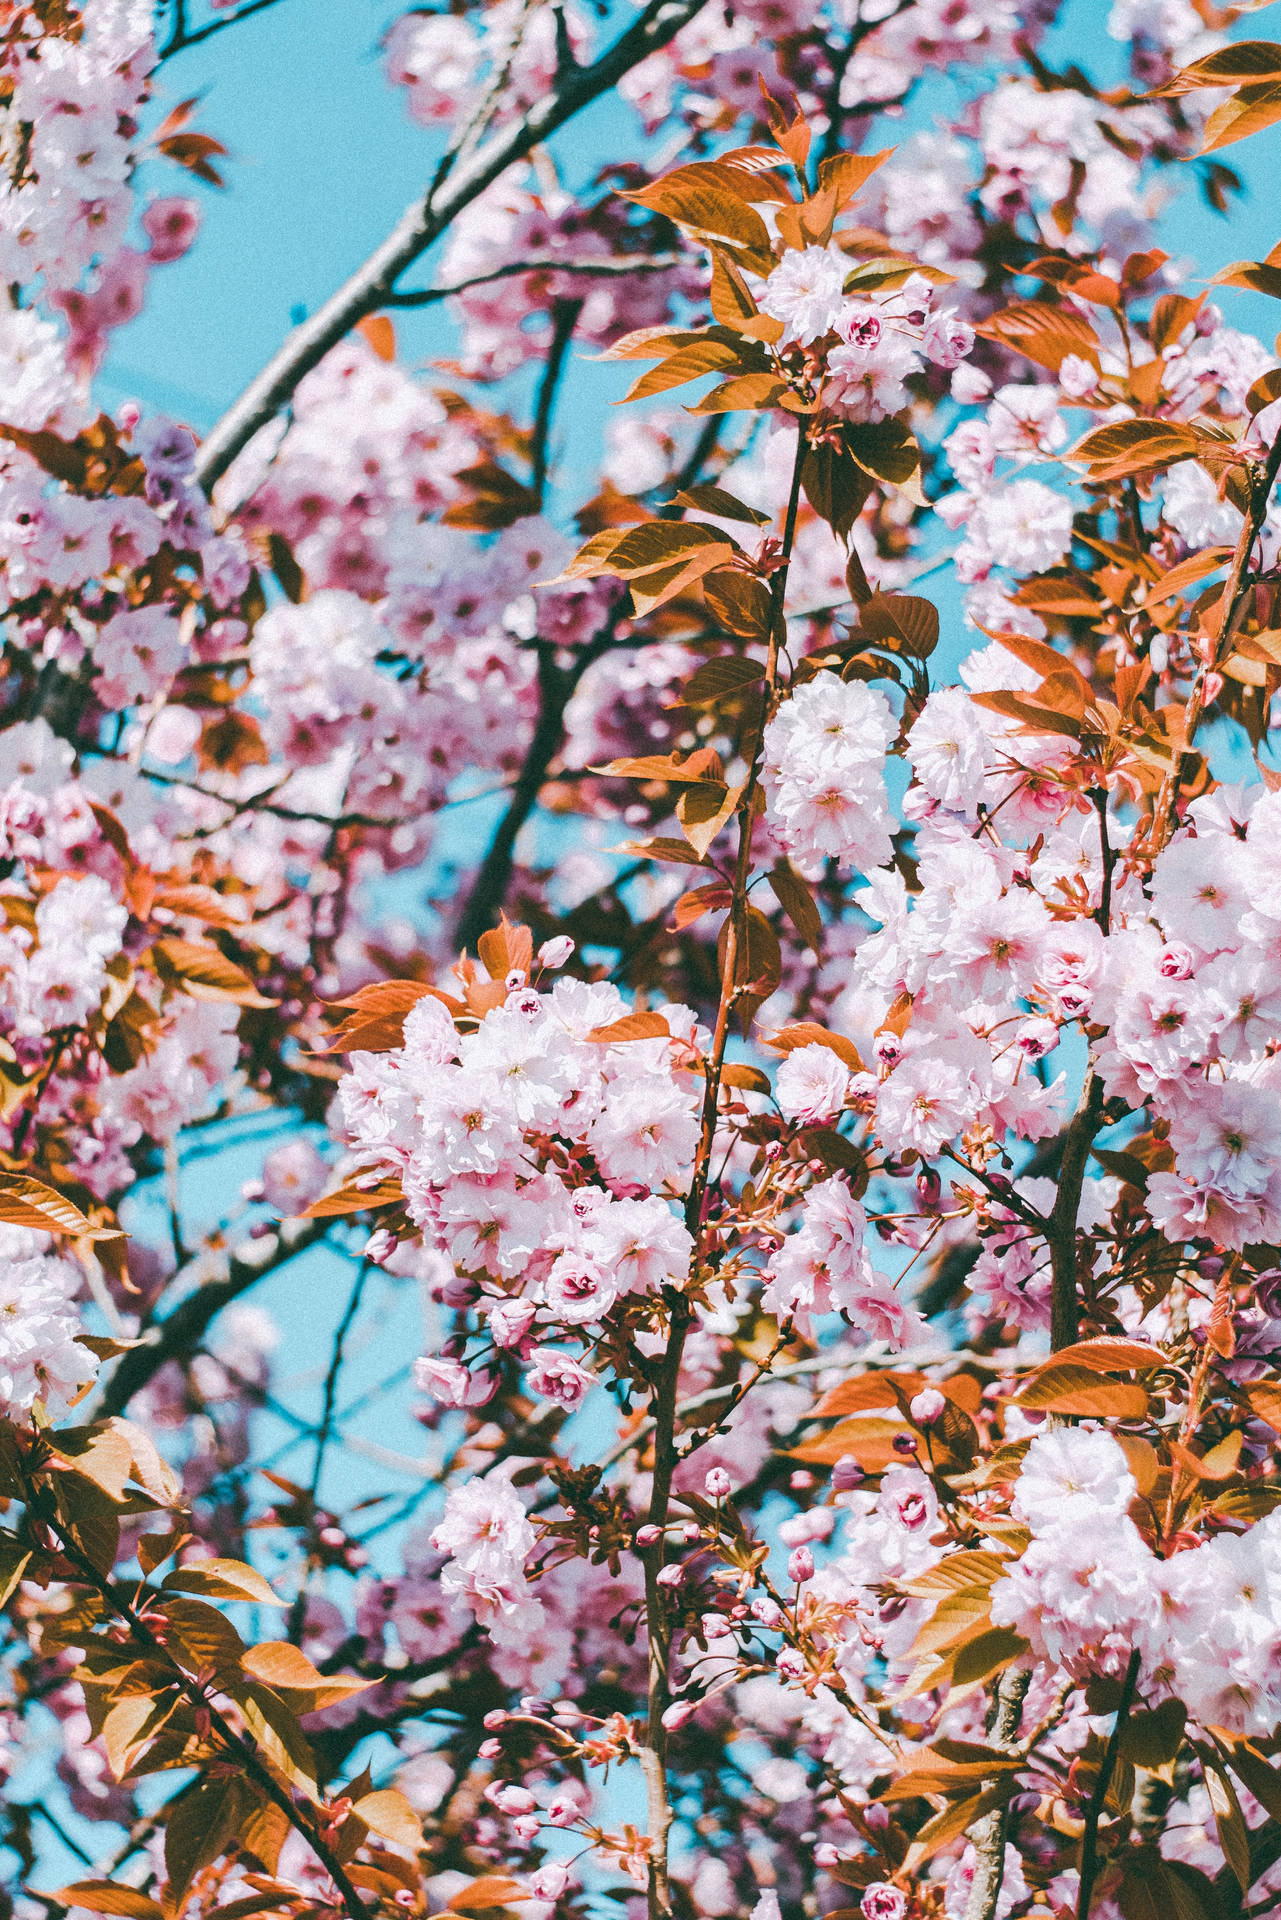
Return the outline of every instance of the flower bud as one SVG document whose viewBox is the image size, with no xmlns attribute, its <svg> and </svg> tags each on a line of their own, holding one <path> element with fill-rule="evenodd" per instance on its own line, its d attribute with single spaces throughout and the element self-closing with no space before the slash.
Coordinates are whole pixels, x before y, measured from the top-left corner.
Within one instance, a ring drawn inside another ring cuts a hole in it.
<svg viewBox="0 0 1281 1920">
<path fill-rule="evenodd" d="M 657 1525 L 646 1523 L 637 1529 L 635 1536 L 635 1543 L 637 1547 L 644 1549 L 654 1546 L 662 1538 L 663 1530 Z"/>
<path fill-rule="evenodd" d="M 925 1427 L 931 1426 L 941 1418 L 947 1404 L 944 1396 L 936 1387 L 926 1387 L 912 1397 L 909 1406 L 911 1418 L 918 1426 Z"/>
<path fill-rule="evenodd" d="M 864 1472 L 856 1458 L 851 1455 L 843 1455 L 835 1463 L 832 1474 L 832 1486 L 837 1491 L 849 1491 L 859 1486 L 865 1478 Z"/>
<path fill-rule="evenodd" d="M 709 1470 L 705 1478 L 705 1490 L 709 1498 L 719 1501 L 728 1497 L 732 1489 L 732 1483 L 728 1474 L 723 1468 L 715 1467 Z"/>
<path fill-rule="evenodd" d="M 563 935 L 548 939 L 539 947 L 537 956 L 540 966 L 549 969 L 557 969 L 566 963 L 575 950 L 575 941 L 568 936 Z"/>
<path fill-rule="evenodd" d="M 669 1731 L 677 1730 L 692 1718 L 697 1708 L 697 1702 L 689 1700 L 679 1700 L 671 1704 L 662 1714 L 662 1724 Z"/>
<path fill-rule="evenodd" d="M 788 1557 L 788 1575 L 795 1584 L 800 1585 L 809 1581 L 814 1576 L 815 1566 L 813 1554 L 807 1546 L 801 1546 L 794 1549 Z"/>
<path fill-rule="evenodd" d="M 540 1899 L 550 1901 L 556 1900 L 564 1891 L 570 1879 L 569 1866 L 561 1861 L 547 1861 L 529 1879 L 530 1890 Z"/>
</svg>

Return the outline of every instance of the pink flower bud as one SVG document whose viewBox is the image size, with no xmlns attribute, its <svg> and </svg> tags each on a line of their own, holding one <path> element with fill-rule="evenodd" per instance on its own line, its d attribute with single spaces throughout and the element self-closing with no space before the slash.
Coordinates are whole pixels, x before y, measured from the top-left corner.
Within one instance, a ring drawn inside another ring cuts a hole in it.
<svg viewBox="0 0 1281 1920">
<path fill-rule="evenodd" d="M 575 950 L 575 942 L 571 937 L 562 935 L 551 938 L 541 944 L 537 956 L 540 966 L 549 969 L 557 969 L 566 963 Z"/>
<path fill-rule="evenodd" d="M 944 1396 L 937 1388 L 926 1387 L 912 1397 L 909 1406 L 910 1416 L 918 1426 L 925 1427 L 933 1425 L 942 1415 L 947 1404 Z"/>
<path fill-rule="evenodd" d="M 836 1491 L 849 1491 L 859 1486 L 865 1478 L 864 1472 L 856 1458 L 851 1455 L 843 1455 L 836 1461 L 832 1474 L 832 1485 Z"/>
<path fill-rule="evenodd" d="M 906 1897 L 901 1890 L 886 1882 L 877 1882 L 867 1887 L 860 1900 L 860 1911 L 864 1920 L 903 1920 L 907 1905 Z"/>
<path fill-rule="evenodd" d="M 460 1361 L 424 1355 L 413 1364 L 413 1384 L 447 1407 L 462 1407 L 467 1403 L 472 1382 L 469 1370 Z"/>
<path fill-rule="evenodd" d="M 777 1628 L 782 1622 L 784 1616 L 779 1606 L 771 1598 L 761 1597 L 751 1602 L 750 1613 L 757 1622 L 768 1629 Z"/>
<path fill-rule="evenodd" d="M 674 1589 L 680 1586 L 684 1579 L 684 1570 L 679 1564 L 669 1564 L 660 1570 L 657 1577 L 659 1585 L 669 1589 Z"/>
<path fill-rule="evenodd" d="M 537 1804 L 532 1793 L 516 1784 L 508 1782 L 495 1782 L 486 1788 L 484 1797 L 501 1811 L 511 1816 L 517 1816 L 534 1811 Z"/>
<path fill-rule="evenodd" d="M 662 1538 L 663 1530 L 657 1525 L 646 1523 L 637 1529 L 635 1536 L 635 1543 L 639 1548 L 646 1549 L 653 1546 Z"/>
<path fill-rule="evenodd" d="M 570 1874 L 568 1865 L 559 1861 L 550 1861 L 543 1864 L 529 1879 L 530 1890 L 540 1899 L 551 1901 L 558 1899 L 568 1885 Z"/>
<path fill-rule="evenodd" d="M 716 1467 L 709 1470 L 705 1478 L 705 1490 L 709 1498 L 719 1501 L 728 1497 L 732 1489 L 732 1483 L 728 1474 L 723 1468 Z"/>
<path fill-rule="evenodd" d="M 814 1576 L 815 1564 L 812 1552 L 805 1545 L 793 1549 L 788 1558 L 788 1571 L 790 1579 L 798 1585 L 808 1582 Z"/>
<path fill-rule="evenodd" d="M 664 1727 L 670 1731 L 676 1730 L 688 1722 L 693 1717 L 698 1703 L 690 1700 L 679 1700 L 671 1704 L 663 1713 L 662 1720 Z"/>
</svg>

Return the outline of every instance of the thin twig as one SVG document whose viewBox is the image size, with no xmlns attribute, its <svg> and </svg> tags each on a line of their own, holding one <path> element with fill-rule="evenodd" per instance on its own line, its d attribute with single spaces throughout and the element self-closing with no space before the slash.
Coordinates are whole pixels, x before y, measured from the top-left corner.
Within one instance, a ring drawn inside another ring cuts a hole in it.
<svg viewBox="0 0 1281 1920">
<path fill-rule="evenodd" d="M 322 1413 L 317 1435 L 310 1491 L 313 1503 L 319 1500 L 325 1457 L 333 1431 L 337 1391 L 345 1354 L 346 1340 L 359 1309 L 370 1270 L 370 1262 L 361 1260 L 347 1305 L 335 1335 L 334 1346 L 324 1386 Z"/>
<path fill-rule="evenodd" d="M 103 1390 L 95 1416 L 105 1418 L 124 1413 L 130 1401 L 170 1359 L 184 1358 L 192 1353 L 217 1315 L 227 1306 L 284 1264 L 322 1241 L 332 1221 L 321 1219 L 284 1223 L 276 1233 L 248 1243 L 244 1252 L 230 1256 L 224 1273 L 201 1284 L 163 1320 L 149 1328 L 139 1344 L 121 1356 Z"/>
<path fill-rule="evenodd" d="M 184 0 L 175 0 L 174 25 L 168 40 L 157 52 L 157 64 L 210 38 L 220 32 L 276 4 L 278 0 L 249 0 L 236 11 L 222 16 L 194 30 L 187 30 Z"/>
<path fill-rule="evenodd" d="M 1086 1810 L 1082 1846 L 1076 1920 L 1088 1920 L 1098 1868 L 1097 1843 L 1099 1822 L 1114 1772 L 1126 1721 L 1135 1698 L 1141 1657 L 1137 1647 L 1130 1654 L 1114 1723 L 1099 1772 Z"/>
<path fill-rule="evenodd" d="M 351 1920 L 365 1920 L 367 1911 L 344 1867 L 309 1815 L 304 1814 L 277 1780 L 249 1736 L 236 1730 L 211 1700 L 205 1686 L 186 1672 L 167 1646 L 151 1630 L 134 1606 L 117 1591 L 110 1578 L 99 1570 L 64 1525 L 53 1508 L 24 1472 L 25 1496 L 29 1511 L 58 1543 L 62 1554 L 127 1626 L 136 1643 L 173 1673 L 173 1684 L 206 1720 L 228 1758 L 234 1758 L 263 1794 L 279 1809 L 316 1855 L 340 1893 Z"/>
<path fill-rule="evenodd" d="M 677 1462 L 676 1431 L 680 1366 L 693 1312 L 686 1297 L 673 1289 L 669 1295 L 670 1333 L 653 1397 L 654 1463 L 647 1525 L 658 1532 L 644 1554 L 648 1655 L 648 1724 L 641 1756 L 647 1791 L 649 1842 L 647 1899 L 649 1920 L 669 1920 L 672 1910 L 668 1855 L 673 1814 L 667 1775 L 667 1729 L 663 1720 L 671 1701 L 670 1668 L 672 1621 L 662 1577 L 673 1474 Z M 737 1001 L 739 958 L 744 948 L 756 797 L 762 766 L 764 728 L 776 686 L 786 583 L 795 535 L 806 440 L 800 425 L 778 568 L 771 581 L 770 626 L 763 701 L 746 759 L 750 769 L 737 808 L 739 839 L 733 892 L 721 972 L 721 990 L 712 1045 L 705 1063 L 706 1081 L 698 1145 L 685 1210 L 686 1227 L 697 1242 L 700 1237 L 718 1113 L 720 1087 L 733 1010 Z"/>
<path fill-rule="evenodd" d="M 551 257 L 507 263 L 454 284 L 439 287 L 393 292 L 384 303 L 387 307 L 409 309 L 422 307 L 457 297 L 475 288 L 509 278 L 537 274 L 564 274 L 582 277 L 611 278 L 630 278 L 637 274 L 670 271 L 680 265 L 679 255 L 672 254 L 652 256 L 624 256 L 576 261 L 561 261 Z"/>
</svg>

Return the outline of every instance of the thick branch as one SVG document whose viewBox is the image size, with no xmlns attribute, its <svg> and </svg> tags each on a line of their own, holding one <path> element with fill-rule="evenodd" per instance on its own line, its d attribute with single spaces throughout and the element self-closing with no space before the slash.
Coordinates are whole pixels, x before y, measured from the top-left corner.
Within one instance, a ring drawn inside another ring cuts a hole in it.
<svg viewBox="0 0 1281 1920">
<path fill-rule="evenodd" d="M 1009 1804 L 1002 1804 L 987 1814 L 970 1830 L 969 1837 L 975 1848 L 975 1868 L 965 1908 L 964 1920 L 993 1920 L 999 1900 L 1003 1879 Z M 990 1734 L 991 1745 L 998 1751 L 1009 1751 L 1015 1748 L 1025 1699 L 1031 1675 L 1030 1670 L 1010 1668 L 1003 1674 L 997 1690 L 996 1704 Z M 987 1788 L 1000 1787 L 996 1779 L 984 1783 Z"/>
<path fill-rule="evenodd" d="M 578 317 L 582 309 L 582 299 L 557 299 L 552 306 L 553 333 L 538 391 L 533 432 L 532 467 L 532 487 L 541 508 L 545 500 L 552 423 L 557 395 Z"/>
<path fill-rule="evenodd" d="M 511 124 L 495 132 L 441 181 L 410 205 L 392 233 L 316 314 L 298 327 L 207 437 L 197 461 L 196 474 L 208 492 L 255 434 L 291 400 L 301 379 L 362 319 L 386 304 L 400 277 L 487 187 L 591 102 L 612 89 L 627 71 L 665 44 L 698 13 L 706 0 L 651 0 L 639 18 L 593 65 L 564 74 L 551 92 Z"/>
</svg>

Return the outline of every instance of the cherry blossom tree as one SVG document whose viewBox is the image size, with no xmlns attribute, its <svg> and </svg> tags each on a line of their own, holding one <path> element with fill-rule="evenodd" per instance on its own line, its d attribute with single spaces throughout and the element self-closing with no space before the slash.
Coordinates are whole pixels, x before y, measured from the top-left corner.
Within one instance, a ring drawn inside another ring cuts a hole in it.
<svg viewBox="0 0 1281 1920">
<path fill-rule="evenodd" d="M 714 1920 L 1255 1920 L 1281 1900 L 1281 809 L 1270 705 L 1281 684 L 1281 366 L 1159 242 L 1162 204 L 1196 189 L 1226 212 L 1240 183 L 1219 152 L 1281 118 L 1281 45 L 1242 37 L 1250 4 L 1113 0 L 1105 81 L 1050 57 L 1054 0 L 662 1 L 595 14 L 566 0 L 406 11 L 384 37 L 385 75 L 423 131 L 423 194 L 200 440 L 183 422 L 93 399 L 109 337 L 199 234 L 195 180 L 236 191 L 211 100 L 164 108 L 208 41 L 289 0 L 0 0 L 5 283 L 0 320 L 0 1601 L 0 1766 L 6 1911 L 25 1916 Z M 565 468 L 564 422 L 584 357 L 638 363 L 583 489 Z M 560 129 L 608 99 L 614 159 L 585 179 Z M 425 368 L 399 354 L 398 311 L 438 307 L 438 352 Z M 1281 247 L 1211 282 L 1281 298 Z M 942 75 L 947 115 L 894 127 Z"/>
</svg>

